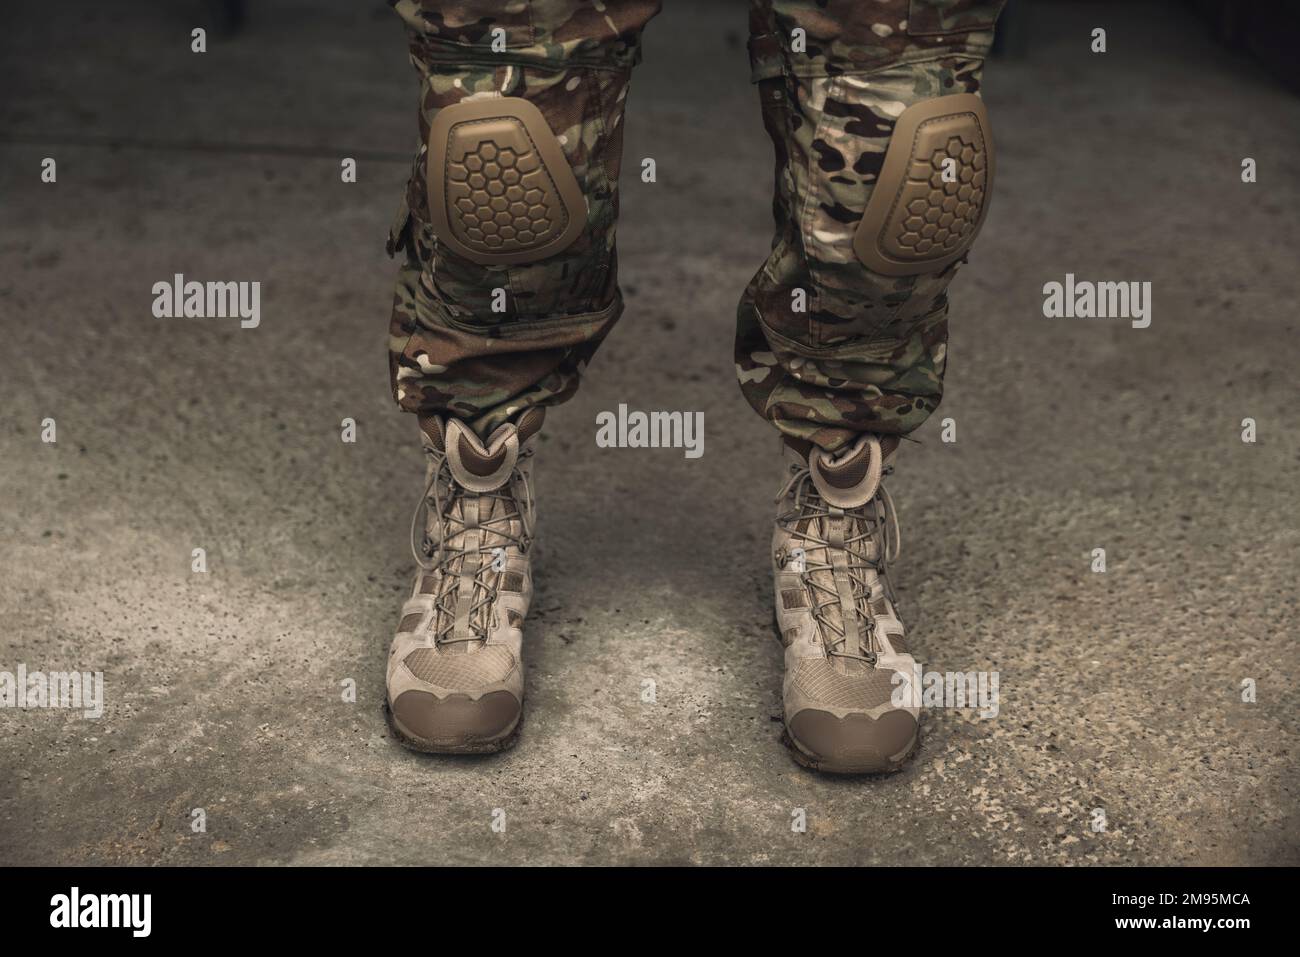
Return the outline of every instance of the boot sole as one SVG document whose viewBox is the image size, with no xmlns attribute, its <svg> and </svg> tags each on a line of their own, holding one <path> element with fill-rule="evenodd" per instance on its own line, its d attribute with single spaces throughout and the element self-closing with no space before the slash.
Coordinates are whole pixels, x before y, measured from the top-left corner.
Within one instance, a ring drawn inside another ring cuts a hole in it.
<svg viewBox="0 0 1300 957">
<path fill-rule="evenodd" d="M 394 736 L 402 745 L 411 750 L 429 754 L 463 755 L 478 754 L 494 754 L 510 749 L 516 743 L 522 727 L 524 714 L 522 702 L 519 715 L 512 727 L 500 737 L 489 741 L 466 744 L 449 742 L 443 743 L 422 738 L 405 729 L 396 718 L 385 698 L 383 709 L 387 723 Z"/>
<path fill-rule="evenodd" d="M 902 758 L 885 766 L 865 766 L 840 763 L 819 759 L 805 752 L 794 739 L 788 728 L 783 725 L 782 743 L 788 748 L 793 759 L 802 766 L 821 773 L 840 775 L 891 775 L 903 770 L 919 749 L 920 737 L 919 731 L 915 734 Z"/>
</svg>

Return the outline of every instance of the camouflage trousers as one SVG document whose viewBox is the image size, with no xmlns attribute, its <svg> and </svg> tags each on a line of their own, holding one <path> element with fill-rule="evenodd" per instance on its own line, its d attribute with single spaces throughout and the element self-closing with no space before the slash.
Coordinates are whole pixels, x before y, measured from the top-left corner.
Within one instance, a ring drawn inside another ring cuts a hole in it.
<svg viewBox="0 0 1300 957">
<path fill-rule="evenodd" d="M 659 0 L 390 0 L 408 28 L 412 63 L 421 74 L 420 142 L 400 212 L 389 236 L 389 253 L 402 255 L 390 327 L 390 369 L 394 396 L 403 410 L 456 416 L 484 435 L 530 406 L 560 403 L 574 393 L 584 369 L 622 311 L 615 244 L 624 108 L 642 31 L 659 9 Z M 745 290 L 738 311 L 735 357 L 741 390 L 754 409 L 784 433 L 834 450 L 865 431 L 904 435 L 920 425 L 940 402 L 947 343 L 948 285 L 965 257 L 932 274 L 888 276 L 874 272 L 854 257 L 853 240 L 900 114 L 915 102 L 952 93 L 978 93 L 983 62 L 1003 0 L 751 0 L 749 49 L 764 125 L 775 147 L 775 234 L 770 254 Z M 520 96 L 536 106 L 556 136 L 586 200 L 587 226 L 575 241 L 550 258 L 513 265 L 480 265 L 442 244 L 432 228 L 426 185 L 427 142 L 437 112 L 464 99 Z"/>
</svg>

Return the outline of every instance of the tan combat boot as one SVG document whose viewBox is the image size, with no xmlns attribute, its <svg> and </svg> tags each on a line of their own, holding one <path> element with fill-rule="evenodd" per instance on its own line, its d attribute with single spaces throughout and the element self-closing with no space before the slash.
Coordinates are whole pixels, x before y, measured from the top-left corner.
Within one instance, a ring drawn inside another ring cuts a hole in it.
<svg viewBox="0 0 1300 957">
<path fill-rule="evenodd" d="M 891 471 L 898 440 L 866 434 L 836 455 L 788 438 L 784 444 L 789 476 L 778 497 L 779 509 L 773 543 L 777 624 L 785 647 L 784 716 L 788 743 L 799 763 L 827 772 L 858 773 L 891 771 L 900 768 L 917 746 L 919 710 L 912 687 L 914 660 L 907 652 L 888 571 L 888 562 L 896 557 L 900 536 L 892 502 L 880 480 Z M 900 672 L 908 683 L 896 685 L 895 674 Z"/>
<path fill-rule="evenodd" d="M 403 743 L 417 750 L 440 753 L 496 752 L 512 745 L 523 713 L 524 679 L 521 654 L 522 626 L 533 593 L 529 557 L 534 517 L 530 464 L 545 411 L 535 407 L 496 429 L 485 443 L 456 418 L 421 417 L 423 447 L 429 460 L 426 492 L 412 520 L 412 548 L 419 567 L 391 648 L 387 672 L 388 710 L 391 724 Z"/>
</svg>

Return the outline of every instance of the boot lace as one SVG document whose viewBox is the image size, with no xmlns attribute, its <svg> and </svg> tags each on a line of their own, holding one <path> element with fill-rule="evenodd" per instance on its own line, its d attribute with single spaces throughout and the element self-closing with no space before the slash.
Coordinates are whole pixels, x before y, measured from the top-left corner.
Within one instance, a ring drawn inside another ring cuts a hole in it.
<svg viewBox="0 0 1300 957">
<path fill-rule="evenodd" d="M 889 576 L 889 564 L 897 559 L 901 548 L 901 533 L 893 500 L 881 482 L 869 500 L 861 506 L 846 510 L 827 504 L 813 483 L 808 465 L 791 466 L 791 473 L 775 500 L 779 502 L 789 499 L 792 506 L 778 515 L 777 521 L 795 541 L 802 540 L 805 553 L 800 579 L 812 599 L 811 615 L 819 626 L 829 656 L 875 664 L 877 656 L 863 640 L 859 624 L 865 622 L 869 634 L 874 632 L 875 618 L 870 602 L 874 583 L 878 578 L 891 605 L 897 608 L 898 600 Z M 834 540 L 826 534 L 832 519 L 846 518 L 847 532 Z M 781 556 L 782 568 L 789 562 L 790 554 Z M 892 474 L 893 466 L 885 466 L 881 475 Z"/>
<path fill-rule="evenodd" d="M 498 560 L 511 545 L 526 554 L 532 543 L 536 509 L 527 473 L 519 465 L 534 453 L 532 449 L 522 449 L 507 481 L 497 489 L 478 493 L 456 483 L 444 454 L 426 446 L 425 451 L 433 464 L 426 487 L 412 515 L 410 533 L 411 552 L 419 568 L 436 576 L 434 627 L 435 645 L 485 640 L 502 578 Z M 479 531 L 474 547 L 467 547 L 470 532 Z M 430 535 L 430 519 L 436 524 L 436 539 Z M 448 544 L 463 534 L 460 548 Z M 513 532 L 511 524 L 517 517 L 521 531 Z M 469 594 L 463 597 L 460 592 L 463 583 L 468 585 Z M 484 502 L 489 517 L 481 520 Z"/>
</svg>

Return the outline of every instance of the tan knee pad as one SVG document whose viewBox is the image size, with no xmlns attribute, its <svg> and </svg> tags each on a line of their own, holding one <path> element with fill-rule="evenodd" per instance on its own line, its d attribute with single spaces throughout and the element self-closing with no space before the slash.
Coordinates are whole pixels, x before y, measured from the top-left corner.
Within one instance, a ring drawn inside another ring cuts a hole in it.
<svg viewBox="0 0 1300 957">
<path fill-rule="evenodd" d="M 442 109 L 435 117 L 430 134 L 427 165 L 428 193 L 433 229 L 439 240 L 466 258 L 484 265 L 524 263 L 551 257 L 571 244 L 584 229 L 587 215 L 584 197 L 556 138 L 538 108 L 523 98 L 504 97 L 460 102 Z"/>
<path fill-rule="evenodd" d="M 985 219 L 994 171 L 994 150 L 983 100 L 973 94 L 958 94 L 921 101 L 904 110 L 897 121 L 880 175 L 854 237 L 854 254 L 869 268 L 884 275 L 897 276 L 939 272 L 968 251 Z"/>
</svg>

